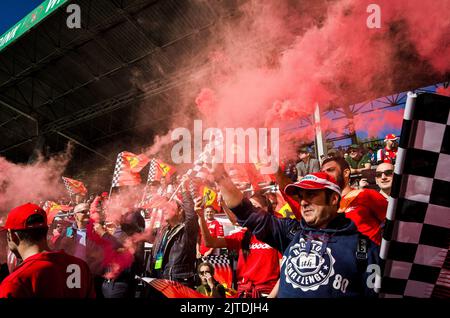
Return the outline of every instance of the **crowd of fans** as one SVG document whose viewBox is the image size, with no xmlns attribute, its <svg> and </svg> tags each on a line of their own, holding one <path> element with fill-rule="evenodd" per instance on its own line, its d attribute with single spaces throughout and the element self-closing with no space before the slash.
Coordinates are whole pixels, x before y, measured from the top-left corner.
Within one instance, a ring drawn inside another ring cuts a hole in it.
<svg viewBox="0 0 450 318">
<path fill-rule="evenodd" d="M 378 254 L 392 181 L 396 155 L 396 137 L 390 133 L 385 140 L 385 148 L 375 151 L 352 144 L 346 153 L 342 149 L 329 152 L 327 156 L 316 159 L 308 147 L 299 148 L 298 162 L 285 164 L 267 185 L 250 191 L 243 191 L 249 186 L 237 183 L 223 165 L 214 165 L 208 185 L 218 194 L 218 205 L 206 205 L 204 197 L 198 196 L 189 188 L 189 176 L 175 177 L 168 182 L 163 179 L 149 185 L 149 192 L 161 203 L 157 207 L 144 209 L 133 206 L 124 207 L 119 216 L 109 217 L 109 194 L 105 193 L 87 198 L 77 197 L 70 212 L 60 212 L 51 221 L 40 205 L 26 203 L 10 211 L 0 228 L 0 297 L 82 297 L 112 298 L 161 297 L 139 278 L 147 277 L 169 280 L 193 289 L 207 297 L 235 297 L 248 298 L 271 297 L 341 297 L 376 296 L 376 291 L 368 283 L 367 265 L 379 263 Z M 234 280 L 231 285 L 219 279 L 211 258 L 224 254 L 229 256 Z M 225 213 L 233 227 L 233 231 L 224 231 L 223 225 L 216 218 L 217 213 Z M 179 184 L 181 188 L 176 196 L 172 193 Z M 284 213 L 286 209 L 292 212 L 289 216 Z"/>
</svg>

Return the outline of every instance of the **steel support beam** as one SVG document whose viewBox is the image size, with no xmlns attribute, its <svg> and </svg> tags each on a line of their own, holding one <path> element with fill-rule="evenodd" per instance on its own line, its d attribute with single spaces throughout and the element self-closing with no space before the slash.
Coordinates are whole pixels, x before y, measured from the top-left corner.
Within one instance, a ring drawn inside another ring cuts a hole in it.
<svg viewBox="0 0 450 318">
<path fill-rule="evenodd" d="M 98 152 L 91 147 L 68 135 L 68 134 L 58 131 L 54 132 L 58 134 L 84 148 L 96 154 L 101 157 L 110 162 L 114 162 L 115 161 Z M 35 122 L 38 124 L 38 120 L 34 117 L 7 103 L 1 100 L 0 101 L 0 105 L 6 107 Z M 26 139 L 0 150 L 0 153 L 2 153 L 34 140 L 36 138 L 45 133 L 41 131 L 39 134 Z"/>
</svg>

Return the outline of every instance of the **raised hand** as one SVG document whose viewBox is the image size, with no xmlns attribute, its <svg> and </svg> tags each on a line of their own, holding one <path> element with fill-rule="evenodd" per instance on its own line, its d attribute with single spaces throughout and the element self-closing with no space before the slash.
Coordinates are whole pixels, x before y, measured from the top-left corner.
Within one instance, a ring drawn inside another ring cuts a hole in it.
<svg viewBox="0 0 450 318">
<path fill-rule="evenodd" d="M 194 199 L 194 209 L 198 216 L 198 217 L 203 218 L 204 218 L 204 201 L 202 197 L 198 197 Z"/>
</svg>

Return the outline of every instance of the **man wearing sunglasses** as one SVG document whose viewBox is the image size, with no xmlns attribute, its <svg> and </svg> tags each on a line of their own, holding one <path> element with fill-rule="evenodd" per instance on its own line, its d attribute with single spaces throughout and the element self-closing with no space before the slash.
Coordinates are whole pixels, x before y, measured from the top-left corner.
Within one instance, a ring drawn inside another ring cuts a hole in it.
<svg viewBox="0 0 450 318">
<path fill-rule="evenodd" d="M 341 189 L 333 177 L 323 172 L 308 174 L 299 181 L 286 187 L 285 193 L 298 201 L 300 205 L 302 220 L 286 219 L 280 219 L 254 206 L 234 185 L 221 165 L 213 166 L 215 179 L 219 185 L 224 201 L 237 217 L 239 224 L 244 225 L 254 232 L 257 238 L 279 250 L 283 255 L 280 273 L 280 278 L 278 298 L 306 298 L 375 296 L 374 290 L 369 287 L 367 269 L 369 264 L 377 264 L 379 250 L 377 246 L 358 232 L 354 223 L 343 215 L 338 213 L 339 202 L 341 197 Z"/>
<path fill-rule="evenodd" d="M 394 167 L 391 163 L 382 163 L 380 164 L 379 164 L 376 170 L 376 183 L 380 189 L 380 192 L 386 199 L 387 200 L 390 194 L 391 190 L 393 177 Z"/>
</svg>

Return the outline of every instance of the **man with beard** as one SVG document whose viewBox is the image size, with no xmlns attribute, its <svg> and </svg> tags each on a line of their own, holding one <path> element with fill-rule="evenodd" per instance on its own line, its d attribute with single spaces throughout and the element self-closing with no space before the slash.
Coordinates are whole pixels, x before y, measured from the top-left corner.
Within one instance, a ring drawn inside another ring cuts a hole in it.
<svg viewBox="0 0 450 318">
<path fill-rule="evenodd" d="M 338 184 L 342 189 L 342 196 L 340 204 L 339 212 L 345 213 L 345 216 L 353 221 L 360 232 L 368 237 L 374 242 L 379 245 L 381 244 L 382 230 L 387 210 L 387 200 L 378 192 L 371 189 L 355 189 L 350 186 L 350 167 L 348 163 L 345 159 L 337 157 L 329 157 L 323 161 L 321 170 L 336 179 Z"/>
</svg>

